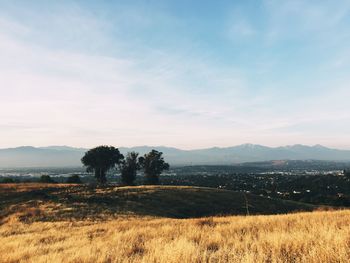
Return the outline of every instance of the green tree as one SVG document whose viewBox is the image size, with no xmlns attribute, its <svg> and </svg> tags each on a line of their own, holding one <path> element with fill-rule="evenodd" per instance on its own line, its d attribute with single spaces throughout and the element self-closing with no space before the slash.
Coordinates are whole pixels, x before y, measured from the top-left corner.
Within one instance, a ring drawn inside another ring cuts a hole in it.
<svg viewBox="0 0 350 263">
<path fill-rule="evenodd" d="M 106 173 L 111 169 L 116 167 L 124 157 L 119 151 L 118 149 L 112 146 L 100 146 L 89 150 L 86 152 L 81 161 L 83 165 L 87 167 L 87 172 L 94 172 L 97 181 L 102 184 L 106 183 Z"/>
<path fill-rule="evenodd" d="M 121 177 L 123 184 L 128 185 L 133 185 L 134 181 L 135 181 L 137 172 L 140 168 L 140 166 L 138 162 L 138 156 L 139 154 L 135 152 L 131 152 L 127 153 L 126 158 L 120 163 L 119 168 L 119 169 L 121 173 Z"/>
<path fill-rule="evenodd" d="M 140 165 L 144 171 L 147 185 L 148 184 L 158 184 L 159 182 L 159 177 L 162 172 L 169 169 L 169 164 L 165 162 L 163 157 L 162 156 L 163 153 L 155 150 L 152 150 L 152 151 L 142 157 L 139 158 L 139 161 Z"/>
</svg>

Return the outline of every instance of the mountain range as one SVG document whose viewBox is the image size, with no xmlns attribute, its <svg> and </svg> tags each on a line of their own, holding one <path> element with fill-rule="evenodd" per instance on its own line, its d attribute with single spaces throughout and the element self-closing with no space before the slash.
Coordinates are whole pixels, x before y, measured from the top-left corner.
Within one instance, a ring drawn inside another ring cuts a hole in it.
<svg viewBox="0 0 350 263">
<path fill-rule="evenodd" d="M 119 150 L 124 154 L 129 151 L 136 151 L 143 155 L 153 149 L 163 152 L 165 160 L 172 165 L 228 165 L 246 162 L 255 162 L 275 160 L 317 160 L 340 161 L 350 161 L 350 150 L 345 150 L 333 149 L 318 145 L 313 146 L 299 145 L 276 147 L 269 147 L 260 145 L 248 144 L 244 144 L 236 146 L 221 148 L 217 147 L 193 150 L 183 150 L 175 148 L 162 146 L 141 146 L 128 148 L 120 147 Z M 23 146 L 14 148 L 0 149 L 0 167 L 4 168 L 19 167 L 74 167 L 81 166 L 80 160 L 84 153 L 88 149 L 63 146 L 35 147 L 29 146 Z"/>
</svg>

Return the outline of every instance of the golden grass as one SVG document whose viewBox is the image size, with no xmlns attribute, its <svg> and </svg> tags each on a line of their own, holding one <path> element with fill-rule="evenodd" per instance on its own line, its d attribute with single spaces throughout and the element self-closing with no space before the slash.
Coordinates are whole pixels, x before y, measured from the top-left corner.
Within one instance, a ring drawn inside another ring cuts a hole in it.
<svg viewBox="0 0 350 263">
<path fill-rule="evenodd" d="M 62 222 L 36 222 L 29 224 L 24 224 L 15 218 L 0 226 L 0 261 L 5 263 L 12 262 L 139 262 L 149 263 L 154 262 L 163 262 L 170 263 L 175 262 L 291 262 L 349 262 L 350 256 L 350 209 L 341 211 L 317 211 L 317 212 L 267 216 L 240 216 L 216 217 L 193 219 L 164 219 L 141 217 L 124 218 L 95 222 L 90 221 Z"/>
<path fill-rule="evenodd" d="M 8 184 L 0 184 L 0 194 L 6 193 L 10 193 L 17 192 L 15 193 L 23 192 L 27 192 L 33 190 L 37 190 L 50 188 L 57 187 L 63 188 L 67 187 L 76 186 L 75 184 L 58 184 L 38 183 L 10 183 Z"/>
</svg>

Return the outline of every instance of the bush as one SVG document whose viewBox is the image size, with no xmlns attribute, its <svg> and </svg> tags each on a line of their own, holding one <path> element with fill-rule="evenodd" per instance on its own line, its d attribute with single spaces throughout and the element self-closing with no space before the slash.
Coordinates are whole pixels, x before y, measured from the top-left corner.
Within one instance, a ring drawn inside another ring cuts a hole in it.
<svg viewBox="0 0 350 263">
<path fill-rule="evenodd" d="M 13 178 L 5 177 L 7 178 L 3 178 L 1 181 L 1 183 L 6 183 L 4 184 L 9 183 L 16 183 L 16 182 Z"/>
<path fill-rule="evenodd" d="M 43 183 L 57 183 L 48 175 L 42 175 L 40 178 L 40 182 Z"/>
<path fill-rule="evenodd" d="M 67 184 L 81 184 L 82 182 L 79 176 L 77 175 L 71 175 L 73 176 L 69 176 L 66 181 Z"/>
</svg>

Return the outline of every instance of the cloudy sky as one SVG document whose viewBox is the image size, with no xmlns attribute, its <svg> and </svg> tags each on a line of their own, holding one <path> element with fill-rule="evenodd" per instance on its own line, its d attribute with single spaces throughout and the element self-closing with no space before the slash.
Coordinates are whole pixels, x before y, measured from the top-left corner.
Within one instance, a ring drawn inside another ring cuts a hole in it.
<svg viewBox="0 0 350 263">
<path fill-rule="evenodd" d="M 165 145 L 186 149 L 254 143 L 272 146 L 295 144 L 319 144 L 350 150 L 350 0 L 310 1 L 305 0 L 229 1 L 178 0 L 168 1 L 32 1 L 0 0 L 0 147 L 62 145 L 89 147 L 101 144 L 111 144 L 116 146 Z"/>
</svg>

